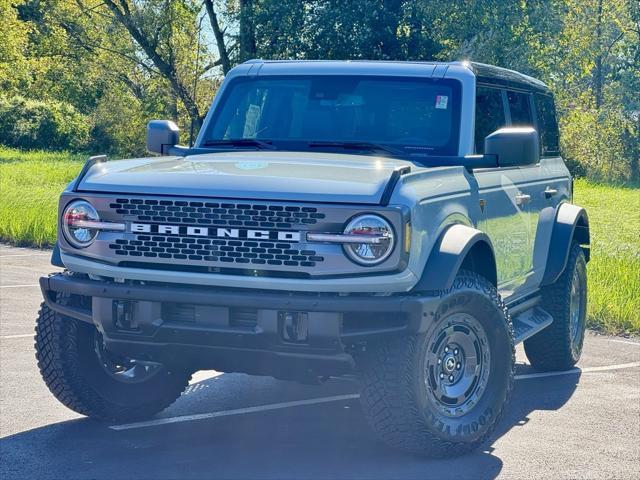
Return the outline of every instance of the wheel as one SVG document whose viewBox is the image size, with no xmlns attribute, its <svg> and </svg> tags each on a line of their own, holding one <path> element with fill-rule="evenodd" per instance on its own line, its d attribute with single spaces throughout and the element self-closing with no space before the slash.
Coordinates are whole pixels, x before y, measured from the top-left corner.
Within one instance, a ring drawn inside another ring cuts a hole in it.
<svg viewBox="0 0 640 480">
<path fill-rule="evenodd" d="M 190 373 L 169 370 L 164 365 L 140 362 L 125 357 L 112 355 L 104 349 L 102 336 L 93 325 L 58 314 L 43 303 L 37 320 L 35 342 L 36 356 L 42 377 L 53 395 L 67 407 L 81 414 L 108 421 L 131 421 L 149 417 L 166 408 L 177 399 L 188 384 Z"/>
<path fill-rule="evenodd" d="M 432 322 L 424 334 L 402 337 L 380 344 L 370 346 L 361 361 L 363 376 L 363 387 L 361 401 L 365 414 L 374 431 L 389 445 L 408 451 L 435 457 L 447 457 L 460 455 L 477 447 L 490 435 L 500 418 L 512 390 L 515 360 L 513 334 L 510 318 L 493 285 L 481 276 L 467 272 L 460 272 L 450 289 L 440 293 L 442 303 Z"/>
<path fill-rule="evenodd" d="M 537 369 L 545 371 L 564 370 L 570 369 L 578 362 L 582 350 L 585 332 L 587 299 L 587 282 L 586 263 L 583 251 L 580 246 L 574 243 L 571 248 L 568 261 L 564 271 L 554 283 L 542 289 L 542 301 L 541 305 L 553 318 L 553 323 L 540 332 L 524 342 L 525 352 L 531 364 Z"/>
</svg>

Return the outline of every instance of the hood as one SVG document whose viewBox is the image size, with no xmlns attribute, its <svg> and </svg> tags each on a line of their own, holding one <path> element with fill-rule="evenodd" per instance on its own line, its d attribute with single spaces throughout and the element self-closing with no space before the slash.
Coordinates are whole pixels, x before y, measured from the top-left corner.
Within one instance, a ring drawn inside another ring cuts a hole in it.
<svg viewBox="0 0 640 480">
<path fill-rule="evenodd" d="M 94 165 L 81 180 L 77 190 L 82 191 L 145 194 L 186 195 L 190 196 L 268 200 L 379 204 L 394 171 L 412 164 L 409 162 L 382 157 L 314 152 L 284 152 L 245 151 L 241 152 L 221 152 L 181 157 L 157 157 L 111 161 Z"/>
</svg>

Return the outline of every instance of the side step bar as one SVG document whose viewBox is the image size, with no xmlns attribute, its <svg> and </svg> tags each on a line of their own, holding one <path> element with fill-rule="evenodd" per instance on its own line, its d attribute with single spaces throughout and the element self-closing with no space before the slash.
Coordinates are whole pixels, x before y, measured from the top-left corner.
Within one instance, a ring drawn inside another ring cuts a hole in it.
<svg viewBox="0 0 640 480">
<path fill-rule="evenodd" d="M 537 305 L 519 312 L 512 316 L 512 320 L 516 345 L 519 343 L 534 335 L 550 325 L 553 321 L 553 317 L 541 307 Z"/>
</svg>

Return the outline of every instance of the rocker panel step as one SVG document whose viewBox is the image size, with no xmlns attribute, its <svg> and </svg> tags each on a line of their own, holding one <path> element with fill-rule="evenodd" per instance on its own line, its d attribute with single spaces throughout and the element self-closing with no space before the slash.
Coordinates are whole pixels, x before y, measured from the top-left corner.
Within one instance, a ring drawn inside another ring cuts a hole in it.
<svg viewBox="0 0 640 480">
<path fill-rule="evenodd" d="M 553 317 L 542 308 L 538 306 L 533 307 L 515 315 L 512 319 L 514 332 L 515 342 L 517 344 L 536 334 L 548 326 L 553 322 Z"/>
</svg>

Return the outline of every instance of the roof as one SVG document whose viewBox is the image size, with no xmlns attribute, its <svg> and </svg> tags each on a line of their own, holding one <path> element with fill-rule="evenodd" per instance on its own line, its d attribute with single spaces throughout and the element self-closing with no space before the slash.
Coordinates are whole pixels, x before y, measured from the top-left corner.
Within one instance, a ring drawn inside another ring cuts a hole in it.
<svg viewBox="0 0 640 480">
<path fill-rule="evenodd" d="M 476 76 L 478 82 L 483 83 L 494 84 L 507 87 L 517 87 L 537 90 L 546 92 L 550 90 L 542 81 L 516 71 L 500 67 L 474 62 L 468 62 L 469 66 Z"/>
<path fill-rule="evenodd" d="M 271 70 L 277 70 L 283 73 L 303 70 L 308 74 L 321 73 L 345 74 L 350 73 L 362 74 L 385 71 L 396 74 L 403 72 L 409 73 L 414 72 L 429 76 L 444 76 L 444 72 L 450 69 L 466 69 L 474 74 L 478 82 L 516 88 L 530 89 L 547 92 L 548 88 L 542 81 L 516 71 L 500 67 L 474 62 L 399 61 L 361 60 L 268 60 L 255 59 L 246 61 L 244 65 L 256 66 L 261 63 L 260 72 L 265 73 Z"/>
</svg>

